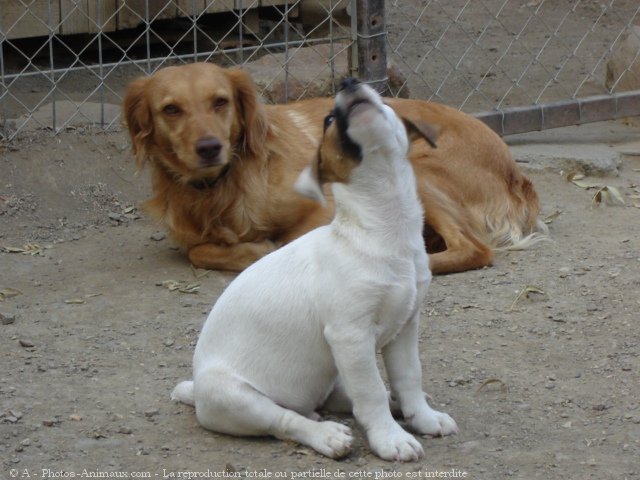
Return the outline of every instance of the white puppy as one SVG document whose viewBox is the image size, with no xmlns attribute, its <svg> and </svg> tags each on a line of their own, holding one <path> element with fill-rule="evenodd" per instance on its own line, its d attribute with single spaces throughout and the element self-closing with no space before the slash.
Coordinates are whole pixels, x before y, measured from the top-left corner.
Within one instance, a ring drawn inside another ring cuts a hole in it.
<svg viewBox="0 0 640 480">
<path fill-rule="evenodd" d="M 384 460 L 415 461 L 423 455 L 422 445 L 396 422 L 391 414 L 387 392 L 376 363 L 376 351 L 381 349 L 393 396 L 410 428 L 419 434 L 446 435 L 457 432 L 456 422 L 448 415 L 431 409 L 421 388 L 422 377 L 417 338 L 421 304 L 431 279 L 422 233 L 424 215 L 416 191 L 415 178 L 407 156 L 409 145 L 407 133 L 422 135 L 433 145 L 433 130 L 400 119 L 371 88 L 347 78 L 337 96 L 335 109 L 325 122 L 325 132 L 315 165 L 302 173 L 297 185 L 299 191 L 322 200 L 321 183 L 332 181 L 337 213 L 332 223 L 312 231 L 257 262 L 240 274 L 219 298 L 206 321 L 194 352 L 193 381 L 180 382 L 172 392 L 172 399 L 195 405 L 198 422 L 207 429 L 234 435 L 271 435 L 303 444 L 336 459 L 349 453 L 353 437 L 348 427 L 332 421 L 316 421 L 315 409 L 350 410 L 366 431 L 371 449 Z"/>
</svg>

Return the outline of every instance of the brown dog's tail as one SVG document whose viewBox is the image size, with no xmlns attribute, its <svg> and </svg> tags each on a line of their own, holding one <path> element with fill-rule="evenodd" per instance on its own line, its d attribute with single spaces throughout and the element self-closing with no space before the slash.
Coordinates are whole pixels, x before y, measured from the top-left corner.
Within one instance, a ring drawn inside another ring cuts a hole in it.
<svg viewBox="0 0 640 480">
<path fill-rule="evenodd" d="M 550 241 L 548 226 L 539 218 L 539 200 L 532 183 L 526 177 L 521 177 L 513 186 L 511 199 L 512 203 L 505 206 L 507 210 L 500 215 L 493 216 L 489 215 L 485 216 L 486 225 L 489 236 L 487 242 L 494 251 L 515 250 L 525 250 L 542 241 Z M 493 219 L 498 218 L 498 223 Z"/>
</svg>

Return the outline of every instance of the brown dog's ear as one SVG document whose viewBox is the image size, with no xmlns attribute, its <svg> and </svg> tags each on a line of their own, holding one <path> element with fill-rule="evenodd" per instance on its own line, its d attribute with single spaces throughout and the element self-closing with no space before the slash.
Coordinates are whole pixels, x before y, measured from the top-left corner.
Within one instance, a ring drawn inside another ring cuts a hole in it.
<svg viewBox="0 0 640 480">
<path fill-rule="evenodd" d="M 259 154 L 264 148 L 268 126 L 266 115 L 264 108 L 258 96 L 256 88 L 249 74 L 243 70 L 237 69 L 229 69 L 227 73 L 236 93 L 236 99 L 239 113 L 241 118 L 243 142 L 243 148 L 245 152 L 254 156 Z"/>
<path fill-rule="evenodd" d="M 402 120 L 404 124 L 410 141 L 412 142 L 419 138 L 424 138 L 433 148 L 437 148 L 436 140 L 440 132 L 440 127 L 437 125 L 421 121 L 413 121 L 403 117 Z"/>
<path fill-rule="evenodd" d="M 147 142 L 153 131 L 153 126 L 150 109 L 146 98 L 145 91 L 148 78 L 140 78 L 133 81 L 129 86 L 123 102 L 123 110 L 124 116 L 131 140 L 133 153 L 136 157 L 136 163 L 138 171 L 142 169 L 147 159 Z"/>
</svg>

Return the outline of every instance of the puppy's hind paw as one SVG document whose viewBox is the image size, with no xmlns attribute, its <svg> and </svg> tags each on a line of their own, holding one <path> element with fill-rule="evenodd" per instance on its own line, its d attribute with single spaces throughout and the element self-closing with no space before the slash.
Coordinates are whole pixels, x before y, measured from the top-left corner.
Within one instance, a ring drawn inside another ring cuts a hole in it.
<svg viewBox="0 0 640 480">
<path fill-rule="evenodd" d="M 177 402 L 181 402 L 193 406 L 195 405 L 194 388 L 194 381 L 183 381 L 176 386 L 172 392 L 170 397 L 172 401 Z"/>
<path fill-rule="evenodd" d="M 346 426 L 336 422 L 328 421 L 321 421 L 315 426 L 313 433 L 306 443 L 320 453 L 328 457 L 335 459 L 341 458 L 349 454 L 352 448 L 352 444 L 353 438 L 351 430 Z"/>
<path fill-rule="evenodd" d="M 419 460 L 424 454 L 422 446 L 412 435 L 408 433 L 399 426 L 392 432 L 379 432 L 375 434 L 369 433 L 369 443 L 374 453 L 384 460 L 406 462 Z"/>
</svg>

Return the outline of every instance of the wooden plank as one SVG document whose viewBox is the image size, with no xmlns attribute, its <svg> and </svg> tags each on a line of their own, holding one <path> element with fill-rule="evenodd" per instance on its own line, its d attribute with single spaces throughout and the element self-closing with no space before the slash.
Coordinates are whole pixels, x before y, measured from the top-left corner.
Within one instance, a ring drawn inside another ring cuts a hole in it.
<svg viewBox="0 0 640 480">
<path fill-rule="evenodd" d="M 231 11 L 239 7 L 239 0 L 205 0 L 204 8 L 206 13 L 214 13 Z"/>
<path fill-rule="evenodd" d="M 87 33 L 89 30 L 88 7 L 87 0 L 59 0 L 60 4 L 60 26 L 59 33 L 62 34 Z"/>
<path fill-rule="evenodd" d="M 33 37 L 38 36 L 45 36 L 51 33 L 58 33 L 58 26 L 60 18 L 59 13 L 58 3 L 47 0 L 35 0 L 26 7 L 21 3 L 10 0 L 0 0 L 0 31 L 8 39 Z"/>
<path fill-rule="evenodd" d="M 116 27 L 116 19 L 114 14 L 116 7 L 116 0 L 60 0 L 60 11 L 61 17 L 60 34 L 89 33 L 96 33 L 101 30 L 106 31 L 114 31 Z"/>
<path fill-rule="evenodd" d="M 202 12 L 205 7 L 205 0 L 177 0 L 177 17 L 190 17 L 199 16 Z"/>
<path fill-rule="evenodd" d="M 267 6 L 284 5 L 286 3 L 282 0 L 260 0 L 260 3 L 259 1 L 261 7 Z M 289 6 L 290 10 L 292 7 L 292 3 L 294 2 L 289 2 Z"/>
<path fill-rule="evenodd" d="M 105 32 L 115 31 L 117 26 L 117 17 L 116 13 L 117 5 L 117 0 L 88 0 L 88 10 L 90 18 L 94 19 L 90 26 L 91 31 L 97 31 L 101 28 Z"/>
<path fill-rule="evenodd" d="M 117 29 L 133 28 L 146 21 L 151 21 L 170 18 L 175 18 L 177 13 L 177 5 L 175 0 L 118 0 L 118 8 Z"/>
</svg>

